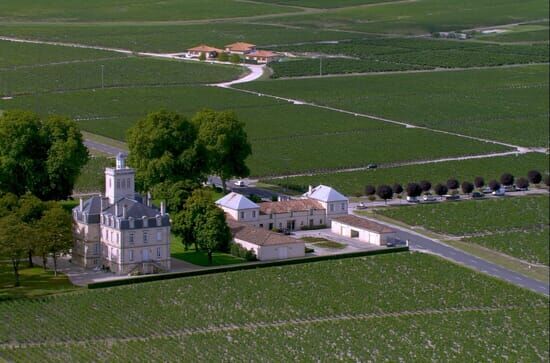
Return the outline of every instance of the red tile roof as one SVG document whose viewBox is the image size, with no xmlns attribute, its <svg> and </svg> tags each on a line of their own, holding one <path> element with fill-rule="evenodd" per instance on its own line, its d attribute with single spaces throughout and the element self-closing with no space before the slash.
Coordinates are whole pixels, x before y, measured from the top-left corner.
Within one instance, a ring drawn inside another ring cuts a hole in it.
<svg viewBox="0 0 550 363">
<path fill-rule="evenodd" d="M 247 55 L 248 57 L 259 58 L 268 58 L 277 56 L 277 53 L 272 52 L 270 51 L 262 50 L 258 50 L 256 51 Z"/>
<path fill-rule="evenodd" d="M 256 45 L 248 43 L 242 42 L 237 42 L 225 46 L 226 49 L 229 49 L 233 51 L 248 51 L 255 47 L 256 47 Z"/>
<path fill-rule="evenodd" d="M 227 217 L 227 222 L 234 238 L 260 246 L 278 245 L 287 244 L 303 244 L 304 241 L 273 232 L 260 228 L 253 227 L 236 221 L 230 217 Z"/>
<path fill-rule="evenodd" d="M 198 52 L 219 52 L 217 53 L 223 52 L 223 50 L 203 44 L 202 44 L 192 48 L 187 49 L 189 50 L 187 51 Z"/>
<path fill-rule="evenodd" d="M 290 200 L 274 202 L 269 202 L 259 203 L 260 209 L 260 213 L 265 214 L 270 214 L 283 213 L 303 211 L 316 210 L 324 210 L 323 206 L 318 202 L 313 200 L 307 199 L 298 199 L 296 200 Z"/>
</svg>

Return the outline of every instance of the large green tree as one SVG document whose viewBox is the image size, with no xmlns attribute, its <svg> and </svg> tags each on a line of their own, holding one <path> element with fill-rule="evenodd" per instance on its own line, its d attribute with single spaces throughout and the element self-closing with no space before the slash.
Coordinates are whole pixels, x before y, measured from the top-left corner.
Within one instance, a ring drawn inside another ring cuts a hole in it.
<svg viewBox="0 0 550 363">
<path fill-rule="evenodd" d="M 206 177 L 206 157 L 203 147 L 197 141 L 197 131 L 194 125 L 184 117 L 176 113 L 164 111 L 160 111 L 149 114 L 129 130 L 127 136 L 127 141 L 129 149 L 129 162 L 136 170 L 136 186 L 141 192 L 155 191 L 155 188 L 165 191 L 170 188 L 170 184 L 187 181 L 185 184 L 193 183 L 198 186 Z"/>
<path fill-rule="evenodd" d="M 40 240 L 37 236 L 39 231 L 37 231 L 38 223 L 42 217 L 47 207 L 47 203 L 43 202 L 33 195 L 27 193 L 19 199 L 18 208 L 16 212 L 21 222 L 27 226 L 30 233 L 28 237 L 28 251 L 27 251 L 29 267 L 33 267 L 33 262 L 32 258 L 34 250 L 40 250 Z"/>
<path fill-rule="evenodd" d="M 223 111 L 219 112 L 211 110 L 204 110 L 197 113 L 193 118 L 193 123 L 198 127 L 198 139 L 201 144 L 205 146 L 207 153 L 208 165 L 208 169 L 220 177 L 222 181 L 223 190 L 226 190 L 226 181 L 232 177 L 245 177 L 249 175 L 250 171 L 245 162 L 247 158 L 251 155 L 251 146 L 248 140 L 246 132 L 244 128 L 244 123 L 238 120 L 236 114 L 231 111 Z"/>
<path fill-rule="evenodd" d="M 203 189 L 196 189 L 186 201 L 184 208 L 173 215 L 171 231 L 177 236 L 180 237 L 185 248 L 188 249 L 191 244 L 195 244 L 195 249 L 198 250 L 197 233 L 196 227 L 202 222 L 202 217 L 206 214 L 208 210 L 215 206 L 210 192 Z"/>
<path fill-rule="evenodd" d="M 25 256 L 28 250 L 29 233 L 28 228 L 16 214 L 10 214 L 0 218 L 0 255 L 8 258 L 11 262 L 14 274 L 16 287 L 20 286 L 19 268 L 20 262 Z"/>
<path fill-rule="evenodd" d="M 208 263 L 212 265 L 212 255 L 215 250 L 227 251 L 231 238 L 231 233 L 225 219 L 225 214 L 221 209 L 211 205 L 208 209 L 205 214 L 201 215 L 196 226 L 196 240 L 199 246 L 207 252 L 208 258 Z"/>
<path fill-rule="evenodd" d="M 54 265 L 54 274 L 57 275 L 57 260 L 60 255 L 64 253 L 68 253 L 72 246 L 72 219 L 70 214 L 60 205 L 56 203 L 51 205 L 49 209 L 45 211 L 43 216 L 40 220 L 38 229 L 40 234 L 41 242 L 45 251 L 47 251 L 52 257 Z"/>
<path fill-rule="evenodd" d="M 65 199 L 71 194 L 74 184 L 82 166 L 88 161 L 88 152 L 83 143 L 82 135 L 74 121 L 56 115 L 42 120 L 37 114 L 28 111 L 12 110 L 3 113 L 0 117 L 0 192 L 9 192 L 19 196 L 29 192 L 44 200 L 58 200 Z"/>
</svg>

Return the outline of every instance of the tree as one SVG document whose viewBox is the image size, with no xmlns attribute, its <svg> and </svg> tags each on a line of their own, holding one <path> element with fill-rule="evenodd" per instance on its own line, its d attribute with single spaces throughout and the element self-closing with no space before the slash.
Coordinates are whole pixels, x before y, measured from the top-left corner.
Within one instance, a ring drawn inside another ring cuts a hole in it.
<svg viewBox="0 0 550 363">
<path fill-rule="evenodd" d="M 72 246 L 72 219 L 70 214 L 65 211 L 61 205 L 54 203 L 49 209 L 45 211 L 43 216 L 39 222 L 39 231 L 44 248 L 52 256 L 54 264 L 54 275 L 57 275 L 57 259 L 61 254 L 68 253 Z"/>
<path fill-rule="evenodd" d="M 459 181 L 456 179 L 452 178 L 448 180 L 446 184 L 449 190 L 455 190 L 459 188 Z"/>
<path fill-rule="evenodd" d="M 392 199 L 393 195 L 393 191 L 391 187 L 388 185 L 379 185 L 377 189 L 377 195 L 387 203 L 387 199 Z"/>
<path fill-rule="evenodd" d="M 422 190 L 419 184 L 415 183 L 409 183 L 407 186 L 406 191 L 408 196 L 411 197 L 417 197 L 421 195 L 422 191 Z"/>
<path fill-rule="evenodd" d="M 262 198 L 255 194 L 249 194 L 248 199 L 255 203 L 260 203 L 262 200 Z"/>
<path fill-rule="evenodd" d="M 367 196 L 371 196 L 375 194 L 376 192 L 376 190 L 374 186 L 372 185 L 369 185 L 365 186 L 365 195 Z"/>
<path fill-rule="evenodd" d="M 432 185 L 429 181 L 425 180 L 424 180 L 420 182 L 420 186 L 423 192 L 429 192 L 431 189 Z"/>
<path fill-rule="evenodd" d="M 232 63 L 240 63 L 241 61 L 241 59 L 239 55 L 237 54 L 233 54 L 229 57 L 229 61 Z"/>
<path fill-rule="evenodd" d="M 229 59 L 229 55 L 227 53 L 223 52 L 221 52 L 218 56 L 218 60 L 222 62 L 227 62 Z"/>
<path fill-rule="evenodd" d="M 465 181 L 461 184 L 461 188 L 463 192 L 463 193 L 468 194 L 472 193 L 473 189 L 474 191 L 474 186 L 471 182 Z"/>
<path fill-rule="evenodd" d="M 501 175 L 500 180 L 501 184 L 507 186 L 509 186 L 513 185 L 514 181 L 514 176 L 511 174 L 509 173 L 505 173 Z"/>
<path fill-rule="evenodd" d="M 489 188 L 494 191 L 495 191 L 499 190 L 501 186 L 499 182 L 496 180 L 491 180 L 489 183 Z"/>
<path fill-rule="evenodd" d="M 136 170 L 136 186 L 139 191 L 144 192 L 156 190 L 170 191 L 174 183 L 199 184 L 204 180 L 207 172 L 206 161 L 206 153 L 204 149 L 197 141 L 197 131 L 194 125 L 184 117 L 172 112 L 160 111 L 148 114 L 146 118 L 139 121 L 128 131 L 127 138 L 129 153 L 128 161 Z"/>
<path fill-rule="evenodd" d="M 521 177 L 516 180 L 516 186 L 521 189 L 525 189 L 529 187 L 529 182 L 526 178 L 522 177 Z"/>
<path fill-rule="evenodd" d="M 485 184 L 484 178 L 480 176 L 477 176 L 474 180 L 474 184 L 476 188 L 481 189 Z"/>
<path fill-rule="evenodd" d="M 4 112 L 0 117 L 0 192 L 8 192 L 20 196 L 28 192 L 43 200 L 60 200 L 65 199 L 70 195 L 81 168 L 88 160 L 88 153 L 77 125 L 74 121 L 58 116 L 51 116 L 44 120 L 34 113 L 26 111 L 13 110 Z"/>
<path fill-rule="evenodd" d="M 152 192 L 156 199 L 162 200 L 166 201 L 166 206 L 168 210 L 175 213 L 183 209 L 186 201 L 191 194 L 195 189 L 200 188 L 200 184 L 194 180 L 182 180 L 173 182 L 171 181 L 162 182 L 152 187 Z"/>
<path fill-rule="evenodd" d="M 194 124 L 198 130 L 198 142 L 204 146 L 207 153 L 207 163 L 209 171 L 219 176 L 222 182 L 222 190 L 226 191 L 226 181 L 232 177 L 245 177 L 249 175 L 250 171 L 245 162 L 247 158 L 251 155 L 252 149 L 247 136 L 244 123 L 238 120 L 236 114 L 230 111 L 217 112 L 212 110 L 203 110 L 195 115 L 193 119 Z"/>
<path fill-rule="evenodd" d="M 394 194 L 399 195 L 403 192 L 403 188 L 401 184 L 395 183 L 392 188 Z"/>
<path fill-rule="evenodd" d="M 180 237 L 185 248 L 187 250 L 191 244 L 195 244 L 195 248 L 198 252 L 197 234 L 196 236 L 197 229 L 196 228 L 201 222 L 200 218 L 206 214 L 210 207 L 214 206 L 211 193 L 203 189 L 196 189 L 187 200 L 183 209 L 173 215 L 172 228 L 171 226 L 172 231 L 176 236 Z"/>
<path fill-rule="evenodd" d="M 26 194 L 19 199 L 19 205 L 16 213 L 22 223 L 29 227 L 28 232 L 36 232 L 37 224 L 42 217 L 44 212 L 46 209 L 46 204 L 32 194 Z M 33 250 L 39 249 L 41 240 L 34 235 L 28 237 L 28 261 L 29 267 L 33 267 L 32 254 L 33 256 Z"/>
<path fill-rule="evenodd" d="M 198 245 L 203 249 L 207 251 L 208 257 L 208 263 L 212 265 L 212 255 L 215 250 L 227 251 L 232 238 L 231 233 L 225 219 L 225 214 L 221 209 L 211 204 L 204 215 L 199 216 L 200 221 L 196 226 L 195 234 Z"/>
<path fill-rule="evenodd" d="M 550 186 L 550 177 L 549 175 L 545 175 L 543 179 L 543 181 L 546 186 Z"/>
<path fill-rule="evenodd" d="M 198 59 L 201 61 L 205 61 L 206 60 L 206 56 L 204 52 L 200 52 L 202 53 L 200 54 Z"/>
<path fill-rule="evenodd" d="M 442 197 L 442 196 L 447 194 L 448 190 L 447 186 L 443 184 L 439 183 L 434 187 L 434 189 L 435 193 L 439 196 Z"/>
<path fill-rule="evenodd" d="M 536 170 L 532 170 L 528 172 L 528 179 L 530 183 L 535 184 L 539 184 L 542 180 L 542 176 L 540 172 Z"/>
<path fill-rule="evenodd" d="M 28 250 L 28 228 L 14 213 L 0 218 L 0 255 L 8 258 L 11 262 L 15 279 L 15 287 L 20 286 L 19 266 L 20 260 L 24 257 Z"/>
</svg>

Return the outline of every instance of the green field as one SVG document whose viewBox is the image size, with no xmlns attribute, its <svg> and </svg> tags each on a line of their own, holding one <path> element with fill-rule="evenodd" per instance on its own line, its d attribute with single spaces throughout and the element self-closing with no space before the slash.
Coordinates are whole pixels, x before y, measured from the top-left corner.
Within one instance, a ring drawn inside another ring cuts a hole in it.
<svg viewBox="0 0 550 363">
<path fill-rule="evenodd" d="M 547 195 L 541 196 L 528 196 L 497 199 L 464 201 L 456 203 L 441 203 L 426 205 L 405 206 L 378 210 L 375 212 L 384 216 L 401 221 L 413 226 L 421 226 L 432 231 L 458 236 L 468 236 L 465 241 L 478 244 L 530 262 L 542 263 L 548 265 L 548 251 L 550 243 L 548 236 L 549 214 L 549 200 Z"/>
<path fill-rule="evenodd" d="M 272 357 L 306 360 L 316 356 L 320 360 L 367 356 L 396 360 L 407 357 L 421 359 L 425 357 L 437 360 L 490 360 L 505 356 L 513 360 L 545 360 L 548 356 L 548 299 L 544 297 L 428 255 L 402 253 L 396 254 L 242 271 L 82 292 L 57 298 L 46 298 L 35 302 L 21 301 L 16 304 L 0 304 L 0 315 L 4 323 L 0 328 L 0 357 L 12 361 L 46 360 L 51 361 L 115 360 L 130 356 L 148 359 L 152 356 L 165 360 L 195 360 L 216 361 L 228 356 L 248 359 Z M 405 312 L 420 312 L 416 316 Z"/>
<path fill-rule="evenodd" d="M 546 29 L 529 31 L 517 32 L 506 33 L 497 35 L 480 37 L 478 38 L 487 41 L 502 42 L 549 42 L 549 28 Z"/>
<path fill-rule="evenodd" d="M 497 66 L 511 64 L 519 64 L 549 62 L 548 45 L 516 45 L 512 46 L 443 40 L 415 38 L 374 38 L 358 40 L 344 41 L 336 43 L 308 44 L 293 46 L 280 46 L 273 49 L 293 52 L 300 55 L 321 56 L 325 57 L 322 62 L 318 59 L 302 59 L 284 62 L 276 62 L 271 65 L 275 72 L 274 77 L 302 76 L 307 75 L 318 75 L 321 71 L 325 74 L 390 71 L 443 68 Z"/>
<path fill-rule="evenodd" d="M 495 250 L 531 263 L 543 264 L 547 266 L 550 264 L 549 250 L 550 250 L 549 231 L 548 227 L 540 229 L 526 230 L 519 232 L 513 232 L 497 233 L 479 237 L 473 237 L 465 239 L 465 242 L 477 244 L 487 248 Z"/>
<path fill-rule="evenodd" d="M 99 0 L 91 2 L 84 0 L 74 0 L 69 2 L 62 0 L 51 0 L 46 4 L 39 0 L 5 0 L 0 3 L 0 21 L 13 21 L 90 22 L 99 21 L 103 22 L 126 21 L 157 21 L 203 19 L 240 17 L 267 14 L 295 12 L 296 9 L 277 6 L 272 6 L 268 4 L 240 2 L 233 0 L 166 0 L 161 2 L 151 1 L 134 2 L 125 0 Z"/>
<path fill-rule="evenodd" d="M 508 156 L 491 158 L 444 162 L 439 163 L 405 166 L 394 168 L 383 168 L 375 170 L 335 173 L 327 173 L 311 176 L 307 176 L 278 179 L 272 179 L 262 180 L 266 183 L 278 185 L 305 192 L 309 185 L 317 185 L 322 184 L 332 186 L 347 195 L 363 195 L 365 185 L 380 185 L 384 184 L 391 185 L 398 183 L 405 185 L 411 182 L 418 182 L 422 180 L 429 180 L 434 185 L 439 182 L 444 183 L 450 178 L 456 178 L 461 181 L 473 181 L 475 177 L 480 176 L 485 178 L 486 183 L 493 179 L 498 180 L 503 173 L 509 172 L 517 177 L 526 175 L 531 170 L 540 170 L 541 174 L 550 172 L 548 167 L 549 159 L 545 154 L 532 153 L 517 156 Z"/>
<path fill-rule="evenodd" d="M 548 18 L 549 4 L 544 0 L 528 0 L 519 2 L 512 0 L 503 0 L 496 3 L 491 0 L 467 0 L 458 2 L 450 0 L 423 0 L 404 3 L 389 3 L 371 7 L 355 8 L 345 8 L 319 14 L 312 14 L 278 18 L 278 22 L 296 26 L 324 28 L 334 28 L 372 33 L 403 34 L 423 34 L 432 32 L 468 29 L 484 26 L 492 26 Z"/>
<path fill-rule="evenodd" d="M 237 78 L 247 70 L 237 66 L 204 64 L 196 62 L 134 57 L 94 60 L 28 68 L 20 68 L 0 71 L 0 78 L 3 82 L 0 93 L 11 95 L 47 92 L 98 88 L 105 87 L 114 87 L 197 84 L 214 83 L 232 80 Z"/>
<path fill-rule="evenodd" d="M 346 7 L 368 5 L 389 2 L 396 1 L 394 0 L 340 0 L 336 2 L 332 0 L 258 0 L 264 3 L 286 5 L 303 7 L 320 8 L 326 9 Z"/>
<path fill-rule="evenodd" d="M 429 131 L 406 128 L 368 119 L 271 99 L 219 88 L 198 87 L 142 87 L 70 92 L 19 97 L 9 100 L 0 101 L 0 109 L 17 108 L 30 108 L 42 114 L 59 113 L 76 118 L 84 130 L 124 141 L 126 130 L 150 111 L 162 108 L 181 112 L 189 116 L 205 107 L 221 110 L 226 109 L 235 110 L 240 118 L 246 123 L 246 130 L 253 145 L 253 154 L 248 162 L 254 175 L 261 176 L 311 171 L 319 171 L 349 167 L 364 166 L 370 163 L 392 163 L 402 161 L 437 158 L 447 156 L 477 154 L 508 149 L 502 146 L 465 139 L 449 135 L 440 135 L 436 137 Z M 415 143 L 402 141 L 413 139 Z"/>
<path fill-rule="evenodd" d="M 377 75 L 354 77 L 336 77 L 313 79 L 259 81 L 239 86 L 239 88 L 252 89 L 263 93 L 279 95 L 308 101 L 352 111 L 374 115 L 412 124 L 529 146 L 546 146 L 548 142 L 549 127 L 548 118 L 549 100 L 548 79 L 549 75 L 548 66 L 526 66 L 515 68 L 405 74 Z"/>
</svg>

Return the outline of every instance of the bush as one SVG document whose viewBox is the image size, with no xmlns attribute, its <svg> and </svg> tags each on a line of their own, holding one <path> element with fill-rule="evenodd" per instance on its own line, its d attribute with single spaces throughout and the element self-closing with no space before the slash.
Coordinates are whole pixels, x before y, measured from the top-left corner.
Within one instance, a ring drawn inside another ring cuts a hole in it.
<svg viewBox="0 0 550 363">
<path fill-rule="evenodd" d="M 401 184 L 395 183 L 397 184 L 394 184 L 392 188 L 393 192 L 393 193 L 398 195 L 402 193 L 403 192 L 403 188 Z"/>
<path fill-rule="evenodd" d="M 256 261 L 257 257 L 255 253 L 252 249 L 248 250 L 237 243 L 233 242 L 230 245 L 230 254 L 237 257 L 243 258 L 247 261 Z"/>
<path fill-rule="evenodd" d="M 530 183 L 535 184 L 539 184 L 542 180 L 542 176 L 540 172 L 536 170 L 532 170 L 528 172 L 528 179 Z"/>
<path fill-rule="evenodd" d="M 227 62 L 229 59 L 229 55 L 227 53 L 223 52 L 221 52 L 218 56 L 218 60 L 223 62 Z"/>
<path fill-rule="evenodd" d="M 327 228 L 326 224 L 320 224 L 322 225 L 312 226 L 303 226 L 299 229 L 304 230 L 312 230 L 323 229 Z"/>
<path fill-rule="evenodd" d="M 501 175 L 500 180 L 501 184 L 507 186 L 509 186 L 513 185 L 514 181 L 514 176 L 511 174 L 509 173 L 505 173 Z"/>
<path fill-rule="evenodd" d="M 476 188 L 482 188 L 485 184 L 484 178 L 480 176 L 479 176 L 474 179 L 474 184 Z"/>
<path fill-rule="evenodd" d="M 468 194 L 472 193 L 472 192 L 474 189 L 474 185 L 471 183 L 467 181 L 464 181 L 461 186 L 463 193 Z"/>
<path fill-rule="evenodd" d="M 367 196 L 371 196 L 375 194 L 376 192 L 376 190 L 374 186 L 372 185 L 369 185 L 365 186 L 365 195 Z"/>
<path fill-rule="evenodd" d="M 229 57 L 229 61 L 233 63 L 239 63 L 241 62 L 241 58 L 240 56 L 236 54 L 233 54 Z"/>
<path fill-rule="evenodd" d="M 447 194 L 448 190 L 447 186 L 440 183 L 438 183 L 434 188 L 435 193 L 439 196 L 443 196 L 443 195 Z"/>
<path fill-rule="evenodd" d="M 262 201 L 262 199 L 258 196 L 254 194 L 250 194 L 248 198 L 249 199 L 253 202 L 256 203 L 258 203 Z"/>
<path fill-rule="evenodd" d="M 516 184 L 517 187 L 523 189 L 528 188 L 529 184 L 529 182 L 526 178 L 522 177 L 521 177 L 517 179 Z"/>
<path fill-rule="evenodd" d="M 423 192 L 427 192 L 431 190 L 432 185 L 431 182 L 427 181 L 428 180 L 424 180 L 420 182 L 420 186 Z"/>
<path fill-rule="evenodd" d="M 449 190 L 455 190 L 459 188 L 459 181 L 456 179 L 452 178 L 448 180 L 446 184 Z"/>
<path fill-rule="evenodd" d="M 415 183 L 409 183 L 406 190 L 409 197 L 417 197 L 421 195 L 422 191 L 422 190 L 419 184 Z"/>
<path fill-rule="evenodd" d="M 198 59 L 201 61 L 205 61 L 206 60 L 206 56 L 204 52 L 202 52 L 199 57 Z"/>
</svg>

